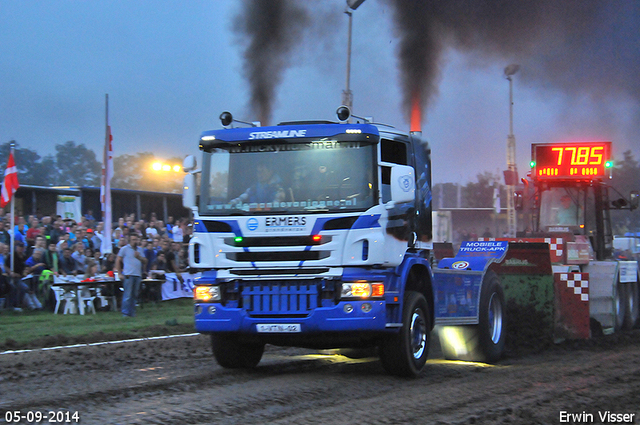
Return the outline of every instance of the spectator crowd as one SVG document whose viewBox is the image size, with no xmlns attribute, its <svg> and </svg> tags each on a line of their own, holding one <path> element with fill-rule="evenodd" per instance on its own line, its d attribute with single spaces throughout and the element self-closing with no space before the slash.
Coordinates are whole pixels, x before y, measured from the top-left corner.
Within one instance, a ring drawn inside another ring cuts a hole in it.
<svg viewBox="0 0 640 425">
<path fill-rule="evenodd" d="M 153 212 L 147 221 L 144 217 L 136 221 L 134 213 L 123 217 L 112 224 L 110 249 L 103 249 L 104 223 L 95 219 L 89 210 L 79 222 L 59 216 L 17 216 L 12 230 L 10 217 L 0 208 L 0 299 L 4 299 L 4 307 L 19 311 L 24 307 L 30 309 L 42 309 L 44 300 L 38 296 L 40 276 L 57 276 L 82 275 L 89 277 L 114 271 L 118 251 L 128 244 L 130 235 L 138 235 L 146 260 L 144 272 L 148 273 L 152 270 L 160 270 L 177 274 L 179 279 L 188 265 L 187 249 L 192 230 L 189 219 L 168 217 L 167 222 L 159 220 Z M 14 246 L 13 267 L 11 267 L 10 244 L 11 230 L 14 234 Z"/>
</svg>

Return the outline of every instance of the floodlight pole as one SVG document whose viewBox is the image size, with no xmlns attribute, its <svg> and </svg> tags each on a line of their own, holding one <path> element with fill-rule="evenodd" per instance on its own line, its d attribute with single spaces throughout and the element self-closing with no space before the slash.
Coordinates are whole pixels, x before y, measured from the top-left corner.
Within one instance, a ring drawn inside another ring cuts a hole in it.
<svg viewBox="0 0 640 425">
<path fill-rule="evenodd" d="M 350 79 L 351 57 L 352 31 L 352 16 L 353 14 L 351 9 L 348 6 L 345 10 L 345 14 L 347 14 L 348 18 L 348 40 L 347 51 L 346 74 L 346 82 L 345 89 L 342 93 L 342 104 L 348 107 L 352 110 L 353 97 L 350 88 Z"/>
<path fill-rule="evenodd" d="M 352 48 L 352 29 L 353 11 L 357 9 L 365 0 L 346 0 L 347 6 L 344 13 L 347 14 L 348 18 L 347 62 L 346 65 L 346 80 L 345 89 L 342 93 L 342 105 L 349 107 L 349 110 L 353 111 L 353 95 L 350 89 L 351 52 Z"/>
</svg>

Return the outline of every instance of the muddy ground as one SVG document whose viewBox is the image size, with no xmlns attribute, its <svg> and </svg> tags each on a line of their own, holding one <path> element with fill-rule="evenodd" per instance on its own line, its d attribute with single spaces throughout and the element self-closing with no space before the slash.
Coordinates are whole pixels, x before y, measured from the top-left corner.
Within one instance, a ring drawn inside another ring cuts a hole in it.
<svg viewBox="0 0 640 425">
<path fill-rule="evenodd" d="M 519 352 L 512 351 L 497 365 L 449 362 L 442 359 L 435 340 L 425 373 L 416 379 L 401 379 L 387 375 L 377 358 L 354 360 L 324 352 L 268 346 L 262 361 L 254 371 L 223 370 L 213 361 L 208 337 L 200 335 L 108 345 L 87 346 L 0 355 L 0 423 L 4 421 L 6 412 L 78 412 L 82 424 L 410 424 L 502 424 L 614 423 L 598 416 L 607 412 L 628 415 L 632 423 L 640 424 L 640 329 L 584 341 L 570 342 Z M 582 420 L 569 420 L 567 414 L 580 414 Z"/>
</svg>

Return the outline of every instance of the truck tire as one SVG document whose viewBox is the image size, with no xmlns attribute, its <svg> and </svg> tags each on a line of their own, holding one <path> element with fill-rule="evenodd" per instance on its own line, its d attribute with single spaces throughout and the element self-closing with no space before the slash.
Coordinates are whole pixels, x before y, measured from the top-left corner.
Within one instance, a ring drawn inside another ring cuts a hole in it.
<svg viewBox="0 0 640 425">
<path fill-rule="evenodd" d="M 504 295 L 499 279 L 494 272 L 490 271 L 485 275 L 480 300 L 479 325 L 481 355 L 480 360 L 486 362 L 497 362 L 502 356 L 504 349 L 506 334 L 506 322 L 505 318 L 506 310 Z"/>
<path fill-rule="evenodd" d="M 617 282 L 615 288 L 614 300 L 615 327 L 615 331 L 623 330 L 625 323 L 625 318 L 627 314 L 628 294 L 626 288 L 627 285 Z"/>
<path fill-rule="evenodd" d="M 503 293 L 498 276 L 490 270 L 484 277 L 481 291 L 479 307 L 479 325 L 449 326 L 437 327 L 442 351 L 445 359 L 492 363 L 498 361 L 503 355 L 506 336 L 506 306 Z"/>
<path fill-rule="evenodd" d="M 632 329 L 639 324 L 640 310 L 640 304 L 639 288 L 640 282 L 626 283 L 626 305 L 624 321 L 622 328 L 626 330 Z"/>
<path fill-rule="evenodd" d="M 429 339 L 431 328 L 431 318 L 428 304 L 423 294 L 413 291 L 406 291 L 402 316 L 402 326 L 398 333 L 384 340 L 380 347 L 380 356 L 383 367 L 390 374 L 403 377 L 415 377 L 423 370 L 428 357 Z"/>
<path fill-rule="evenodd" d="M 264 350 L 264 344 L 256 344 L 240 343 L 235 336 L 223 334 L 211 334 L 212 347 L 214 356 L 219 365 L 225 368 L 235 369 L 242 368 L 255 368 L 261 360 Z"/>
</svg>

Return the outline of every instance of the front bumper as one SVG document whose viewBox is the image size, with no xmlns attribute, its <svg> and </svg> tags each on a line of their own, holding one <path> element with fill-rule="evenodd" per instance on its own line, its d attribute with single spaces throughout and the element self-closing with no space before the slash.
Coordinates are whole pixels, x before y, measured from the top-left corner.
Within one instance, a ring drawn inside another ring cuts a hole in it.
<svg viewBox="0 0 640 425">
<path fill-rule="evenodd" d="M 385 331 L 387 322 L 384 300 L 344 300 L 331 307 L 319 307 L 312 310 L 306 315 L 263 315 L 251 316 L 245 309 L 228 307 L 218 303 L 195 303 L 195 326 L 197 331 L 202 333 L 231 332 L 264 335 L 257 330 L 257 324 L 300 324 L 300 331 L 296 335 L 322 332 Z M 363 311 L 364 304 L 370 305 L 370 311 L 366 305 Z M 278 335 L 286 335 L 285 332 Z"/>
</svg>

